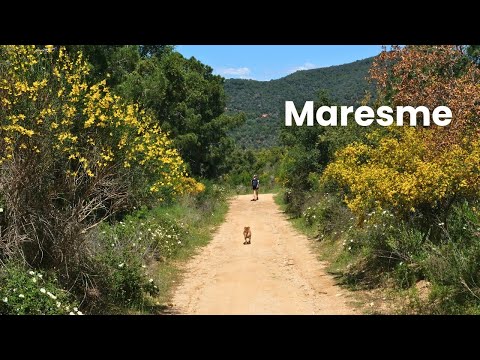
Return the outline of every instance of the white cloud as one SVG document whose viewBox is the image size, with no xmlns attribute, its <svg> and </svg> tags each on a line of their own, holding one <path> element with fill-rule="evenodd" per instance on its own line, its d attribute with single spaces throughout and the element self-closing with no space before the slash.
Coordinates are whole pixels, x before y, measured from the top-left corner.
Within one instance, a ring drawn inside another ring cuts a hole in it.
<svg viewBox="0 0 480 360">
<path fill-rule="evenodd" d="M 305 62 L 304 64 L 293 68 L 289 70 L 289 73 L 291 73 L 302 70 L 308 70 L 316 68 L 318 68 L 318 66 L 314 64 L 309 62 Z"/>
<path fill-rule="evenodd" d="M 251 75 L 251 70 L 247 67 L 241 67 L 237 68 L 220 68 L 215 71 L 220 75 L 225 76 L 227 76 L 236 77 L 244 79 L 249 78 L 251 78 L 250 73 Z"/>
</svg>

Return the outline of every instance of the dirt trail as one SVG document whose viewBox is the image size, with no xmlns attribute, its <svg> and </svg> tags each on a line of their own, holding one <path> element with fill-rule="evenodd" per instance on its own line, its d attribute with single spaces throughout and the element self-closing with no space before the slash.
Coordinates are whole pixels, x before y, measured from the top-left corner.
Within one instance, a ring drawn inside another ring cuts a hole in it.
<svg viewBox="0 0 480 360">
<path fill-rule="evenodd" d="M 183 314 L 355 314 L 355 310 L 346 304 L 348 300 L 346 291 L 335 285 L 333 279 L 324 271 L 325 265 L 317 260 L 309 245 L 307 238 L 294 230 L 284 214 L 274 202 L 272 194 L 260 194 L 258 202 L 250 201 L 251 195 L 237 196 L 230 201 L 230 208 L 225 221 L 219 228 L 211 242 L 189 261 L 183 282 L 177 289 L 173 300 L 177 312 Z M 250 226 L 252 230 L 252 245 L 243 245 L 243 226 Z"/>
</svg>

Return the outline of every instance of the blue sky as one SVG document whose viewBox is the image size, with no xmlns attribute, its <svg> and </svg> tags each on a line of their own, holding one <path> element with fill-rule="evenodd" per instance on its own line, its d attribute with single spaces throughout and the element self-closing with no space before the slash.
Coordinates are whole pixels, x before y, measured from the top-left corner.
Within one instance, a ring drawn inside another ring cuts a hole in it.
<svg viewBox="0 0 480 360">
<path fill-rule="evenodd" d="M 280 78 L 298 70 L 302 70 L 344 64 L 379 54 L 381 50 L 381 45 L 177 45 L 175 49 L 188 58 L 192 56 L 214 68 L 214 73 L 229 78 L 240 78 L 260 80 L 268 80 Z"/>
</svg>

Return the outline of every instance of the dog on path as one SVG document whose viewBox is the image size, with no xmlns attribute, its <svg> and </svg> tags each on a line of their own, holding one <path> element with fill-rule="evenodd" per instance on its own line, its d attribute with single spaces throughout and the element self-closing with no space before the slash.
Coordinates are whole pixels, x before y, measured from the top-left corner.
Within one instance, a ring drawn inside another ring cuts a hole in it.
<svg viewBox="0 0 480 360">
<path fill-rule="evenodd" d="M 244 245 L 247 244 L 251 244 L 251 238 L 252 234 L 250 228 L 251 227 L 244 227 L 243 236 L 244 234 Z M 248 238 L 248 242 L 247 240 Z"/>
</svg>

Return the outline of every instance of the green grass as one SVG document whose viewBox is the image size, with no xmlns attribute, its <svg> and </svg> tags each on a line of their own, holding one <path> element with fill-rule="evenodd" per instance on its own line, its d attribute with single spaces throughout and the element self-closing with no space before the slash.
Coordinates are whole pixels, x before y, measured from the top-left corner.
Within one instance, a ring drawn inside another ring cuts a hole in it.
<svg viewBox="0 0 480 360">
<path fill-rule="evenodd" d="M 337 273 L 347 266 L 355 256 L 353 254 L 343 251 L 342 243 L 344 239 L 344 233 L 339 233 L 335 238 L 331 234 L 320 240 L 318 237 L 318 229 L 316 226 L 312 226 L 306 223 L 304 217 L 299 217 L 293 218 L 294 217 L 288 219 L 296 229 L 307 236 L 308 238 L 317 240 L 313 244 L 313 245 L 320 260 L 329 262 L 328 271 L 333 273 Z M 281 210 L 285 211 L 287 206 L 283 199 L 282 193 L 278 193 L 274 197 L 275 203 L 280 206 Z"/>
<path fill-rule="evenodd" d="M 142 309 L 140 313 L 152 313 L 156 314 L 169 312 L 171 308 L 171 303 L 175 288 L 180 282 L 184 274 L 185 263 L 198 251 L 204 246 L 213 238 L 213 234 L 217 227 L 224 221 L 228 208 L 228 204 L 226 200 L 216 201 L 216 205 L 210 213 L 201 212 L 202 210 L 193 206 L 190 201 L 186 201 L 167 207 L 162 207 L 155 209 L 155 216 L 170 217 L 176 219 L 181 219 L 190 229 L 185 242 L 185 245 L 176 252 L 174 256 L 162 262 L 156 263 L 153 268 L 159 289 L 159 294 L 152 301 L 153 306 Z"/>
<path fill-rule="evenodd" d="M 228 199 L 232 194 L 232 189 L 212 182 L 207 182 L 205 191 L 194 196 L 186 195 L 178 199 L 173 203 L 164 203 L 152 208 L 143 207 L 127 215 L 121 221 L 110 224 L 105 224 L 92 235 L 97 243 L 103 244 L 101 251 L 102 256 L 98 261 L 109 265 L 104 270 L 104 297 L 95 303 L 94 313 L 117 314 L 164 314 L 173 312 L 172 300 L 176 286 L 180 283 L 184 274 L 185 264 L 199 249 L 209 243 L 217 226 L 223 222 L 228 209 Z"/>
<path fill-rule="evenodd" d="M 299 217 L 298 218 L 290 217 L 289 220 L 292 224 L 294 228 L 304 234 L 309 238 L 313 238 L 316 234 L 316 229 L 306 224 L 303 218 Z M 284 213 L 286 210 L 286 204 L 283 199 L 282 193 L 280 187 L 274 196 L 274 201 L 280 208 Z"/>
</svg>

